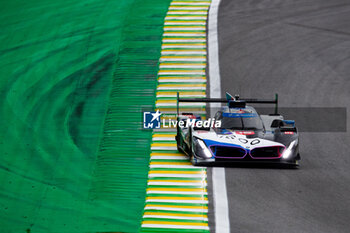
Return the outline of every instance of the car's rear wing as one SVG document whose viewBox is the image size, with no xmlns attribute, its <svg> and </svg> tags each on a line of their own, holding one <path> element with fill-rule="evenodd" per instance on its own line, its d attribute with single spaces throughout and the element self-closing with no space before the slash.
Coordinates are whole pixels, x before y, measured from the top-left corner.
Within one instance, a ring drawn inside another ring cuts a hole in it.
<svg viewBox="0 0 350 233">
<path fill-rule="evenodd" d="M 246 103 L 259 104 L 273 104 L 275 105 L 274 114 L 278 115 L 278 96 L 277 92 L 275 95 L 275 99 L 252 99 L 246 98 L 242 99 L 237 95 L 233 97 L 233 96 L 228 93 L 226 93 L 226 98 L 180 98 L 179 96 L 179 92 L 177 92 L 177 115 L 179 115 L 179 103 L 182 102 L 194 102 L 215 103 L 227 103 L 229 107 L 240 107 L 244 108 Z"/>
</svg>

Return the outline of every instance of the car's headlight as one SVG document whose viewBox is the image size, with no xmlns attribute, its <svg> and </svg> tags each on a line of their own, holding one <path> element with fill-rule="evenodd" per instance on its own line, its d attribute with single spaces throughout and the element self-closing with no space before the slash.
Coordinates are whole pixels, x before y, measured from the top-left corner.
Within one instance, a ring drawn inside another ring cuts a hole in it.
<svg viewBox="0 0 350 233">
<path fill-rule="evenodd" d="M 196 155 L 202 158 L 206 158 L 208 159 L 212 157 L 212 155 L 210 151 L 204 142 L 204 141 L 198 138 L 194 137 L 193 140 L 194 151 Z"/>
<path fill-rule="evenodd" d="M 283 153 L 282 158 L 284 159 L 288 159 L 292 154 L 294 148 L 298 143 L 298 139 L 297 139 L 293 141 L 292 141 L 288 147 Z"/>
</svg>

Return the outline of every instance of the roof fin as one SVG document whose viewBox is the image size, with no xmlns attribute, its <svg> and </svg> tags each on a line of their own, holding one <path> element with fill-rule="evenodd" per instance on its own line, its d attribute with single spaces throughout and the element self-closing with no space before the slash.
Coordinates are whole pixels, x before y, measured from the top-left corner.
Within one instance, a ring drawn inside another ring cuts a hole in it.
<svg viewBox="0 0 350 233">
<path fill-rule="evenodd" d="M 232 100 L 236 99 L 232 96 L 232 95 L 227 92 L 226 93 L 226 97 L 227 101 Z"/>
</svg>

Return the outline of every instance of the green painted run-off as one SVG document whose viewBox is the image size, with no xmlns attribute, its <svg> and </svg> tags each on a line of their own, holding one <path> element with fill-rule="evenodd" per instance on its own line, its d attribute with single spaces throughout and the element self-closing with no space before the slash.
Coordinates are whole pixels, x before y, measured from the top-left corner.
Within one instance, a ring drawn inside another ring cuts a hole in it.
<svg viewBox="0 0 350 233">
<path fill-rule="evenodd" d="M 141 107 L 153 107 L 164 17 L 168 8 L 169 0 L 152 0 L 148 1 L 132 0 L 78 0 L 62 1 L 38 0 L 34 1 L 15 0 L 1 2 L 0 13 L 0 98 L 0 231 L 8 233 L 30 232 L 135 232 L 139 228 L 144 201 L 149 156 L 150 132 L 141 130 Z"/>
</svg>

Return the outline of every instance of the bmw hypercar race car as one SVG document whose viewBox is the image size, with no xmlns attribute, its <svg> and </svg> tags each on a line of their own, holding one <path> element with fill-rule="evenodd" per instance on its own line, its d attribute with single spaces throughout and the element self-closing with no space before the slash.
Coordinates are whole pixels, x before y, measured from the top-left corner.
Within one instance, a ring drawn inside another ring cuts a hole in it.
<svg viewBox="0 0 350 233">
<path fill-rule="evenodd" d="M 227 93 L 227 99 L 192 99 L 178 98 L 178 102 L 226 102 L 228 106 L 223 106 L 220 110 L 216 112 L 214 119 L 209 119 L 215 123 L 205 125 L 205 123 L 197 124 L 195 123 L 202 120 L 200 116 L 190 113 L 183 113 L 178 115 L 177 133 L 176 138 L 178 150 L 189 156 L 193 165 L 203 165 L 220 161 L 221 162 L 272 163 L 292 165 L 294 167 L 298 167 L 300 158 L 299 149 L 299 136 L 294 120 L 284 120 L 282 115 L 277 114 L 277 107 L 278 97 L 274 100 L 239 99 L 239 95 L 234 97 Z M 245 105 L 248 103 L 261 103 L 265 104 L 272 103 L 276 105 L 274 114 L 264 115 L 259 115 L 256 110 L 251 106 Z"/>
</svg>

